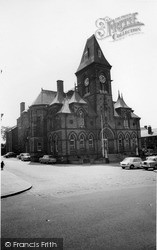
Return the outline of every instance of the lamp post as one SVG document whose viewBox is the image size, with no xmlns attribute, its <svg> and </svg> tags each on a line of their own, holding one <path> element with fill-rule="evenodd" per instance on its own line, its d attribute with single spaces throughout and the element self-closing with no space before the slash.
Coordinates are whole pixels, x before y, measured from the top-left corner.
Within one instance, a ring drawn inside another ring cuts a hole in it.
<svg viewBox="0 0 157 250">
<path fill-rule="evenodd" d="M 138 141 L 136 137 L 136 155 L 138 156 L 139 155 L 138 148 Z"/>
<path fill-rule="evenodd" d="M 106 138 L 104 138 L 104 133 L 103 122 L 103 118 L 101 113 L 101 137 L 102 151 L 102 155 L 104 159 L 105 157 L 105 162 L 108 163 L 109 163 L 108 154 L 108 149 L 107 151 L 108 145 L 108 139 Z"/>
</svg>

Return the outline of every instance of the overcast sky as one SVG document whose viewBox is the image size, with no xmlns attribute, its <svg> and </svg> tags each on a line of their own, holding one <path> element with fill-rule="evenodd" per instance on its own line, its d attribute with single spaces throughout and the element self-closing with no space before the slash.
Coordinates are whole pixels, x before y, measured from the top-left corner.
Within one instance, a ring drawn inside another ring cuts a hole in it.
<svg viewBox="0 0 157 250">
<path fill-rule="evenodd" d="M 100 40 L 98 40 L 100 46 L 108 62 L 112 65 L 111 76 L 113 81 L 112 86 L 113 100 L 117 101 L 118 90 L 122 93 L 126 104 L 132 108 L 137 115 L 141 117 L 141 126 L 150 125 L 157 128 L 157 84 L 156 80 L 157 38 L 157 1 L 149 0 L 138 1 L 132 0 L 117 1 L 93 0 L 0 0 L 0 70 L 3 70 L 0 74 L 1 87 L 0 96 L 0 103 L 1 113 L 5 113 L 2 120 L 2 125 L 7 126 L 12 126 L 16 125 L 16 120 L 20 114 L 20 102 L 25 102 L 27 107 L 31 105 L 41 91 L 41 88 L 56 91 L 56 81 L 60 79 L 64 81 L 64 90 L 66 91 L 74 87 L 76 80 L 75 73 L 80 62 L 86 41 L 97 29 L 95 23 L 97 19 L 107 17 L 114 19 L 121 16 L 137 12 L 137 20 L 145 24 L 141 27 L 142 33 L 126 37 L 121 40 L 113 42 L 111 37 Z"/>
</svg>

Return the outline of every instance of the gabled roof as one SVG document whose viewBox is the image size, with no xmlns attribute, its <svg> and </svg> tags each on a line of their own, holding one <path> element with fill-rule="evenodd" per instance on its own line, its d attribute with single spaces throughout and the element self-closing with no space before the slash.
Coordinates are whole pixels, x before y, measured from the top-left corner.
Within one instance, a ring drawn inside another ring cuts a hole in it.
<svg viewBox="0 0 157 250">
<path fill-rule="evenodd" d="M 99 63 L 108 67 L 111 68 L 111 66 L 108 62 L 103 54 L 103 53 L 95 37 L 95 35 L 92 35 L 87 41 L 85 46 L 83 54 L 81 60 L 80 64 L 76 72 L 76 74 L 81 70 L 94 62 L 97 63 Z"/>
<path fill-rule="evenodd" d="M 79 94 L 75 89 L 74 92 L 72 96 L 69 101 L 69 104 L 73 103 L 86 104 L 88 103 L 82 99 Z"/>
<path fill-rule="evenodd" d="M 47 90 L 41 89 L 41 91 L 37 98 L 35 100 L 32 104 L 31 106 L 36 105 L 49 105 L 53 100 L 55 98 L 56 92 L 54 91 Z"/>
</svg>

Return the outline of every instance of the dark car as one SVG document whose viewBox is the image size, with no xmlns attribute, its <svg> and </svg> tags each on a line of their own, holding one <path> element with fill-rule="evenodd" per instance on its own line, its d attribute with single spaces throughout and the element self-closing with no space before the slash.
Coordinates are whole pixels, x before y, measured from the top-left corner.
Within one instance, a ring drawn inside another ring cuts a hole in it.
<svg viewBox="0 0 157 250">
<path fill-rule="evenodd" d="M 16 154 L 13 152 L 9 152 L 4 155 L 5 158 L 16 157 Z"/>
<path fill-rule="evenodd" d="M 56 163 L 56 158 L 55 158 L 51 155 L 44 155 L 43 157 L 39 158 L 39 162 L 42 163 L 48 163 L 46 164 L 52 163 L 50 164 Z"/>
</svg>

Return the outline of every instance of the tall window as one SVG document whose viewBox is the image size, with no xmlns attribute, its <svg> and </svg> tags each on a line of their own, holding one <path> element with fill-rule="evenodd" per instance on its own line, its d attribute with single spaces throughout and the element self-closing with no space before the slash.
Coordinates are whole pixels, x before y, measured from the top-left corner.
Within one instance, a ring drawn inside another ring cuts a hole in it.
<svg viewBox="0 0 157 250">
<path fill-rule="evenodd" d="M 79 110 L 79 125 L 80 127 L 84 127 L 85 126 L 84 117 L 84 112 L 81 110 Z"/>
<path fill-rule="evenodd" d="M 54 137 L 54 148 L 56 154 L 58 151 L 58 138 L 56 134 Z"/>
<path fill-rule="evenodd" d="M 94 147 L 94 139 L 92 135 L 90 135 L 89 138 L 89 149 L 93 149 Z"/>
<path fill-rule="evenodd" d="M 80 136 L 80 149 L 86 148 L 85 147 L 85 138 L 83 134 Z"/>
<path fill-rule="evenodd" d="M 42 146 L 41 142 L 38 142 L 37 145 L 37 151 L 42 151 Z"/>
<path fill-rule="evenodd" d="M 72 134 L 70 137 L 70 150 L 75 150 L 76 146 L 76 139 L 74 135 Z"/>
<path fill-rule="evenodd" d="M 137 144 L 137 140 L 136 135 L 133 135 L 132 138 L 132 148 L 135 152 Z"/>
<path fill-rule="evenodd" d="M 130 147 L 129 140 L 130 142 L 129 137 L 129 135 L 127 134 L 125 138 L 125 150 L 128 151 L 129 151 Z"/>
<path fill-rule="evenodd" d="M 118 140 L 118 144 L 119 152 L 122 152 L 123 150 L 123 139 L 122 135 L 119 135 Z"/>
</svg>

